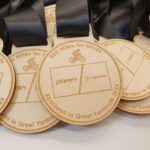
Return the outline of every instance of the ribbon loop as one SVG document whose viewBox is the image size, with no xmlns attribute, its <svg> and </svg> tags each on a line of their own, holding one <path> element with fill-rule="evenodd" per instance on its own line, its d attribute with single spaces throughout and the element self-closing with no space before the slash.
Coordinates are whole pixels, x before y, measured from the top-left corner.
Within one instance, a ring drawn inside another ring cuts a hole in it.
<svg viewBox="0 0 150 150">
<path fill-rule="evenodd" d="M 101 25 L 102 27 L 105 26 L 105 22 L 104 18 L 107 19 L 107 16 L 106 18 L 108 11 L 109 13 L 110 6 L 110 2 L 109 0 L 98 0 L 92 1 L 94 0 L 88 0 L 89 4 L 90 12 L 90 18 L 93 34 L 93 35 L 98 41 L 100 33 L 100 32 L 99 28 L 101 23 L 104 23 L 104 25 Z M 108 28 L 107 27 L 107 32 L 109 32 L 108 30 L 110 29 Z M 108 22 L 106 25 L 108 26 Z M 101 1 L 101 3 L 99 2 Z"/>
<path fill-rule="evenodd" d="M 150 37 L 150 24 L 149 20 L 150 10 L 150 1 L 148 0 L 93 0 L 87 0 L 89 1 L 91 16 L 91 22 L 95 37 L 99 36 L 103 36 L 107 38 L 119 38 L 131 40 L 135 35 L 139 34 L 139 33 L 141 29 L 144 33 L 144 34 Z"/>
<path fill-rule="evenodd" d="M 70 36 L 74 37 L 79 36 L 85 36 L 89 35 L 89 18 L 88 5 L 87 0 L 57 0 L 56 3 L 56 12 L 57 30 L 57 36 L 61 37 L 62 36 Z"/>
<path fill-rule="evenodd" d="M 38 14 L 38 12 L 35 12 L 39 9 L 44 7 L 41 1 L 38 1 L 38 4 L 34 3 L 34 5 L 30 7 L 26 7 L 25 9 L 21 9 L 19 10 L 15 13 L 6 17 L 5 16 L 5 21 L 9 34 L 11 40 L 15 45 L 16 46 L 23 46 L 42 45 L 47 43 L 46 38 L 46 25 L 42 23 L 44 23 L 45 22 L 42 17 L 44 16 L 44 13 L 42 13 L 42 10 L 39 12 L 43 14 Z M 36 6 L 37 8 L 37 10 L 36 10 Z"/>
<path fill-rule="evenodd" d="M 146 0 L 133 0 L 134 14 L 132 19 L 131 30 L 130 36 L 132 40 L 134 37 L 134 36 L 138 34 L 140 30 L 143 32 L 145 32 L 144 26 L 146 28 L 148 28 L 149 24 L 148 26 L 149 19 L 148 6 L 149 8 L 148 1 Z"/>
<path fill-rule="evenodd" d="M 6 12 L 2 14 L 0 10 L 0 26 L 2 27 L 0 31 L 0 35 L 4 42 L 3 52 L 7 55 L 11 53 L 11 49 L 12 43 L 16 46 L 28 46 L 39 45 L 43 45 L 47 44 L 47 34 L 45 17 L 44 12 L 44 2 L 41 0 L 15 0 L 11 1 L 7 1 L 9 2 L 3 7 L 1 8 L 5 8 L 3 12 Z"/>
</svg>

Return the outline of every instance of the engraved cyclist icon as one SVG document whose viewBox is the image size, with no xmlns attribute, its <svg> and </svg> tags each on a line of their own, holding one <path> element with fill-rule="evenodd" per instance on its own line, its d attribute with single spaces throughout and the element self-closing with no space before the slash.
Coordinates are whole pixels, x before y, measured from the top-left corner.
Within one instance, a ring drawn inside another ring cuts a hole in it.
<svg viewBox="0 0 150 150">
<path fill-rule="evenodd" d="M 80 52 L 80 49 L 75 50 L 72 54 L 74 56 L 70 58 L 69 61 L 74 64 L 75 63 L 78 61 L 82 62 L 82 63 L 86 61 L 86 58 L 83 56 L 82 55 Z"/>
<path fill-rule="evenodd" d="M 32 58 L 27 61 L 27 65 L 24 65 L 23 70 L 25 71 L 29 71 L 31 69 L 35 70 L 36 72 L 38 68 L 38 65 L 36 64 L 35 57 Z"/>
</svg>

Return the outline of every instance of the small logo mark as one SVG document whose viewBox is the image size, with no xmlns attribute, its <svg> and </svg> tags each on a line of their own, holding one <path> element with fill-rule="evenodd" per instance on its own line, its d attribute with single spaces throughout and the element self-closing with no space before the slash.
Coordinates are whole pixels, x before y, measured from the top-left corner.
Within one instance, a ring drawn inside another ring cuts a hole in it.
<svg viewBox="0 0 150 150">
<path fill-rule="evenodd" d="M 82 63 L 86 61 L 86 58 L 83 56 L 82 55 L 80 51 L 80 49 L 75 50 L 72 54 L 74 56 L 69 59 L 69 61 L 73 64 L 74 64 L 78 61 L 80 61 Z"/>
<path fill-rule="evenodd" d="M 27 65 L 24 65 L 23 68 L 24 71 L 28 71 L 32 69 L 32 70 L 37 71 L 38 67 L 38 65 L 35 60 L 35 57 L 32 58 L 27 61 Z"/>
</svg>

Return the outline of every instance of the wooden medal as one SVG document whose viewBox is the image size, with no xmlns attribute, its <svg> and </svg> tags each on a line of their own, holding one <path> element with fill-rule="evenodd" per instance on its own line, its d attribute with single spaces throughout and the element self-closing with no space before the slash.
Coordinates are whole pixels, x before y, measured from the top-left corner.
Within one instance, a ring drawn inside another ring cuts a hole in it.
<svg viewBox="0 0 150 150">
<path fill-rule="evenodd" d="M 127 112 L 135 114 L 150 114 L 150 97 L 143 100 L 137 101 L 131 102 L 133 101 L 129 102 L 123 100 L 119 103 L 118 108 L 126 112 Z"/>
<path fill-rule="evenodd" d="M 113 39 L 115 40 L 108 40 L 102 44 L 107 50 L 115 59 L 119 66 L 121 72 L 122 80 L 122 99 L 126 100 L 130 100 L 135 101 L 140 100 L 146 98 L 150 96 L 150 54 L 146 51 L 133 43 L 125 40 Z"/>
<path fill-rule="evenodd" d="M 0 113 L 2 113 L 7 106 L 10 101 L 12 95 L 14 90 L 15 82 L 15 75 L 13 67 L 9 59 L 1 52 L 0 53 Z"/>
<path fill-rule="evenodd" d="M 94 43 L 78 39 L 78 40 L 69 41 L 59 44 L 50 51 L 43 60 L 38 73 L 38 78 L 37 83 L 38 91 L 43 103 L 52 114 L 61 120 L 68 123 L 78 125 L 88 125 L 96 123 L 101 121 L 112 113 L 117 106 L 120 100 L 121 92 L 121 81 L 119 69 L 112 57 L 102 48 Z"/>
<path fill-rule="evenodd" d="M 9 57 L 14 67 L 16 75 L 16 82 L 15 91 L 10 103 L 8 107 L 2 114 L 1 119 L 1 123 L 6 127 L 14 131 L 22 133 L 35 133 L 44 131 L 54 126 L 58 121 L 53 115 L 51 115 L 43 105 L 39 96 L 38 95 L 36 87 L 36 76 L 39 64 L 45 55 L 47 51 L 36 49 L 28 49 L 30 50 L 26 50 L 18 52 L 13 54 Z"/>
</svg>

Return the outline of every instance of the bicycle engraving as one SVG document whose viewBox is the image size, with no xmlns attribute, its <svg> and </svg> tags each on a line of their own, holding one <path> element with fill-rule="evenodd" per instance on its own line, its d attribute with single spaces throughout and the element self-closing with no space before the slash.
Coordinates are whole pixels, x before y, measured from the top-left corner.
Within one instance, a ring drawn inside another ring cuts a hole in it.
<svg viewBox="0 0 150 150">
<path fill-rule="evenodd" d="M 86 58 L 83 56 L 82 55 L 80 51 L 80 49 L 75 50 L 72 54 L 74 56 L 69 59 L 69 61 L 73 64 L 74 64 L 78 61 L 80 61 L 82 63 L 86 61 Z"/>
<path fill-rule="evenodd" d="M 38 65 L 35 60 L 35 57 L 32 58 L 27 61 L 27 65 L 25 65 L 23 66 L 23 70 L 26 71 L 32 70 L 37 71 L 38 67 Z"/>
</svg>

